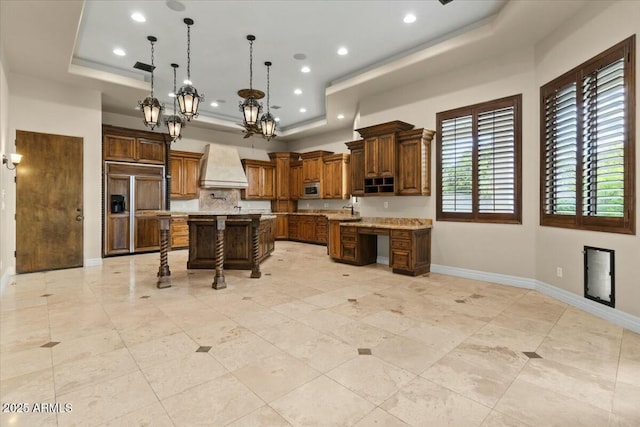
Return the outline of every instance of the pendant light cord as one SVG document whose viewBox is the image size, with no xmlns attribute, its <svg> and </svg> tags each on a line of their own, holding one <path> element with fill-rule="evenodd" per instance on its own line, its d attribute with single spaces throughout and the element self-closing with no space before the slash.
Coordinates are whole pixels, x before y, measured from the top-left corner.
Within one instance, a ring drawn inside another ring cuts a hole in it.
<svg viewBox="0 0 640 427">
<path fill-rule="evenodd" d="M 254 41 L 250 40 L 250 97 L 254 98 L 253 97 L 252 86 L 252 69 L 253 59 L 252 55 L 253 51 L 253 42 Z"/>
<path fill-rule="evenodd" d="M 151 64 L 152 68 L 151 73 L 151 98 L 155 97 L 154 96 L 154 48 L 154 43 L 155 42 L 151 41 Z"/>
<path fill-rule="evenodd" d="M 187 78 L 190 82 L 191 81 L 190 76 L 190 25 L 187 25 L 187 38 L 188 42 L 187 49 Z"/>
<path fill-rule="evenodd" d="M 270 97 L 270 66 L 268 66 L 267 69 L 267 114 L 271 113 L 270 112 L 270 105 L 269 101 Z"/>
<path fill-rule="evenodd" d="M 174 95 L 173 100 L 173 114 L 175 117 L 176 113 L 176 100 L 177 96 L 176 91 L 176 67 L 173 67 L 173 91 Z"/>
</svg>

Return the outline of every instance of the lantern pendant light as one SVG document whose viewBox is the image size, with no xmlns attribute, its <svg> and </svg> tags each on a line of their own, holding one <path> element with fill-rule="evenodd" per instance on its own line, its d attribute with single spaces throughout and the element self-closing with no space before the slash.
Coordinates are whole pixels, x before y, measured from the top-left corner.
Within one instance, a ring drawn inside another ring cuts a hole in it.
<svg viewBox="0 0 640 427">
<path fill-rule="evenodd" d="M 256 100 L 263 97 L 265 95 L 260 91 L 254 91 L 252 85 L 253 43 L 255 40 L 255 35 L 247 35 L 247 40 L 249 40 L 250 46 L 250 81 L 249 90 L 240 90 L 238 94 L 246 99 L 240 105 L 240 110 L 243 114 L 243 124 L 248 133 L 259 133 L 258 122 L 262 109 L 262 105 Z"/>
<path fill-rule="evenodd" d="M 193 117 L 197 117 L 199 104 L 204 99 L 204 95 L 199 95 L 195 87 L 193 87 L 190 78 L 190 28 L 195 22 L 189 18 L 185 18 L 184 22 L 187 26 L 187 81 L 180 89 L 176 95 L 179 104 L 180 112 L 189 122 Z"/>
<path fill-rule="evenodd" d="M 262 132 L 263 137 L 265 137 L 268 141 L 272 138 L 276 136 L 276 122 L 274 118 L 270 113 L 270 67 L 272 63 L 268 61 L 264 63 L 267 68 L 267 111 L 260 120 L 260 124 Z"/>
<path fill-rule="evenodd" d="M 178 139 L 182 139 L 181 130 L 185 123 L 181 116 L 177 115 L 176 110 L 176 72 L 179 65 L 174 63 L 170 64 L 173 68 L 173 97 L 174 95 L 173 104 L 173 115 L 166 118 L 165 123 L 168 129 L 169 134 L 174 142 Z"/>
<path fill-rule="evenodd" d="M 158 39 L 152 35 L 147 37 L 151 44 L 151 91 L 150 96 L 146 98 L 141 103 L 139 100 L 139 105 L 143 112 L 143 118 L 144 124 L 153 130 L 158 124 L 163 107 L 160 103 L 158 99 L 154 97 L 154 44 Z"/>
</svg>

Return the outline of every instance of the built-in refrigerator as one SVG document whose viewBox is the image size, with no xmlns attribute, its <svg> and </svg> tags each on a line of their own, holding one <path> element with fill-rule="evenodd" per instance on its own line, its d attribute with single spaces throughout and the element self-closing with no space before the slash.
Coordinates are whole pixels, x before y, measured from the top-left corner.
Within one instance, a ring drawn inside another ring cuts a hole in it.
<svg viewBox="0 0 640 427">
<path fill-rule="evenodd" d="M 158 222 L 154 217 L 146 216 L 145 211 L 165 210 L 165 195 L 164 166 L 158 165 L 146 165 L 117 162 L 105 162 L 104 213 L 105 217 L 104 244 L 103 251 L 106 256 L 156 251 L 160 249 L 160 240 Z"/>
</svg>

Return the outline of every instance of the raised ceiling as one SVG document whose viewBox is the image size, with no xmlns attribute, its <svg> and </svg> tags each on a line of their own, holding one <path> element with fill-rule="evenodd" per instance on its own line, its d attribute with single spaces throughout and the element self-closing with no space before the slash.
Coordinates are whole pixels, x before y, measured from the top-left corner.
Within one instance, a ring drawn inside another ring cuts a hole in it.
<svg viewBox="0 0 640 427">
<path fill-rule="evenodd" d="M 474 26 L 499 11 L 507 0 L 456 0 L 444 6 L 437 0 L 407 1 L 170 1 L 89 1 L 85 3 L 73 56 L 73 64 L 83 67 L 144 81 L 149 79 L 149 74 L 132 68 L 136 61 L 150 63 L 150 46 L 146 36 L 152 35 L 158 38 L 155 48 L 155 80 L 156 96 L 171 110 L 172 74 L 171 63 L 179 63 L 178 87 L 186 77 L 186 27 L 182 20 L 188 16 L 196 21 L 191 30 L 191 80 L 200 93 L 205 93 L 205 101 L 201 106 L 202 119 L 210 118 L 234 128 L 241 119 L 237 90 L 249 86 L 249 47 L 245 35 L 254 34 L 257 39 L 254 44 L 253 87 L 266 91 L 266 60 L 273 62 L 271 73 L 271 112 L 280 119 L 280 131 L 294 130 L 314 122 L 326 122 L 325 89 L 332 84 L 432 44 L 436 41 Z M 129 100 L 106 97 L 104 101 L 105 110 L 131 114 L 136 104 L 128 104 Z M 344 114 L 345 124 L 352 120 L 354 111 L 330 111 L 332 115 Z M 143 14 L 145 22 L 136 22 L 130 16 L 135 13 Z M 407 14 L 414 14 L 415 22 L 406 24 L 403 20 Z M 114 48 L 124 49 L 126 56 L 118 56 L 113 53 Z M 349 53 L 341 56 L 337 52 L 343 46 Z M 300 71 L 305 65 L 311 69 L 307 74 Z"/>
</svg>

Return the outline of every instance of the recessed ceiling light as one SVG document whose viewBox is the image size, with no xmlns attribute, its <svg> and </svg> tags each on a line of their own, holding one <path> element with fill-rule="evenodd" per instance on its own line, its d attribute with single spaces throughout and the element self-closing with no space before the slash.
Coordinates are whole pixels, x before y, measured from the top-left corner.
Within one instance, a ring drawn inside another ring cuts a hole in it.
<svg viewBox="0 0 640 427">
<path fill-rule="evenodd" d="M 344 115 L 343 114 L 339 114 L 338 113 L 337 118 L 340 120 L 344 119 Z"/>
<path fill-rule="evenodd" d="M 174 97 L 176 96 L 175 93 L 171 92 L 168 94 L 168 96 L 173 98 Z"/>
<path fill-rule="evenodd" d="M 192 82 L 190 80 L 186 79 L 183 82 L 183 84 L 188 85 L 192 85 Z"/>
<path fill-rule="evenodd" d="M 113 51 L 114 54 L 118 56 L 125 56 L 126 54 L 126 52 L 121 48 L 115 48 Z"/>
<path fill-rule="evenodd" d="M 132 19 L 137 22 L 144 23 L 142 22 L 146 22 L 146 20 L 145 16 L 138 12 L 136 12 L 131 15 L 131 19 Z"/>
<path fill-rule="evenodd" d="M 306 111 L 306 108 L 300 108 L 300 113 L 306 113 L 307 109 Z"/>
<path fill-rule="evenodd" d="M 280 118 L 279 117 L 275 117 L 275 121 L 278 122 L 280 122 Z"/>
<path fill-rule="evenodd" d="M 217 107 L 220 105 L 216 102 L 211 102 L 210 106 L 211 105 L 213 107 Z"/>
<path fill-rule="evenodd" d="M 337 52 L 339 54 L 337 55 L 343 56 L 348 54 L 348 49 L 345 47 L 340 47 Z"/>
<path fill-rule="evenodd" d="M 301 68 L 301 72 L 304 73 L 309 73 L 311 71 L 309 66 L 304 66 Z"/>
<path fill-rule="evenodd" d="M 408 24 L 410 23 L 414 23 L 416 20 L 417 19 L 415 15 L 411 14 L 408 14 L 404 17 L 403 22 Z"/>
<path fill-rule="evenodd" d="M 298 88 L 294 90 L 294 94 L 299 95 L 303 94 L 302 93 L 302 90 Z"/>
</svg>

